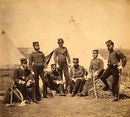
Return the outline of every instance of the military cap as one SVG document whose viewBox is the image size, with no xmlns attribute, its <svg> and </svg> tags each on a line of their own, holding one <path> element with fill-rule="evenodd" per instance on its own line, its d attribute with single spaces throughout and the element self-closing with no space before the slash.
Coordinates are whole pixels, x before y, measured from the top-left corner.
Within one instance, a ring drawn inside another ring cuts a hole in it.
<svg viewBox="0 0 130 117">
<path fill-rule="evenodd" d="M 73 58 L 73 60 L 75 60 L 79 61 L 79 58 Z"/>
<path fill-rule="evenodd" d="M 58 44 L 63 43 L 64 43 L 64 40 L 61 38 L 59 38 L 57 42 Z"/>
<path fill-rule="evenodd" d="M 20 60 L 21 64 L 27 64 L 27 59 L 25 58 L 21 58 Z"/>
<path fill-rule="evenodd" d="M 39 46 L 39 42 L 38 41 L 34 41 L 36 42 L 33 42 L 33 46 L 35 46 L 37 43 Z"/>
<path fill-rule="evenodd" d="M 115 44 L 114 43 L 114 42 L 110 40 L 109 40 L 104 43 L 108 46 Z"/>
<path fill-rule="evenodd" d="M 99 53 L 99 50 L 93 50 L 93 54 L 94 52 Z"/>
<path fill-rule="evenodd" d="M 56 66 L 56 64 L 51 64 L 51 67 Z"/>
</svg>

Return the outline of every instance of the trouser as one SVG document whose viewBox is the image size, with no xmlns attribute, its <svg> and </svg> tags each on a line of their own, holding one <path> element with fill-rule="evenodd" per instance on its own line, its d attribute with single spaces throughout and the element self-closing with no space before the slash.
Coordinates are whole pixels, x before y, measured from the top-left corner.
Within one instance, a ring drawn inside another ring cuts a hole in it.
<svg viewBox="0 0 130 117">
<path fill-rule="evenodd" d="M 43 85 L 43 96 L 46 96 L 47 94 L 47 81 L 44 76 L 43 67 L 44 66 L 40 66 L 34 65 L 33 67 L 34 75 L 36 76 L 34 76 L 36 87 L 36 98 L 41 98 L 40 92 L 39 89 L 39 77 L 40 75 Z"/>
<path fill-rule="evenodd" d="M 72 79 L 70 82 L 70 93 L 74 92 L 73 93 L 75 94 L 78 93 L 81 88 L 83 84 L 82 85 L 83 80 L 81 79 L 77 79 L 75 83 Z"/>
<path fill-rule="evenodd" d="M 106 79 L 110 76 L 112 75 L 113 77 L 112 90 L 113 96 L 118 97 L 119 89 L 118 85 L 119 77 L 119 69 L 118 71 L 117 66 L 108 66 L 108 67 L 105 71 L 100 78 L 107 88 L 108 86 L 109 88 L 109 85 Z"/>
<path fill-rule="evenodd" d="M 26 100 L 27 98 L 27 91 L 26 84 L 16 84 L 16 86 L 20 91 L 22 94 L 24 99 Z"/>
<path fill-rule="evenodd" d="M 90 90 L 93 86 L 93 79 L 91 78 L 89 78 L 85 83 L 83 87 L 82 93 L 86 95 L 88 94 L 89 88 Z M 102 70 L 95 79 L 100 78 L 101 75 L 103 74 L 104 70 Z"/>
<path fill-rule="evenodd" d="M 36 98 L 36 86 L 34 82 L 33 84 L 32 84 L 28 87 L 27 88 L 27 96 L 33 100 L 37 99 Z"/>
<path fill-rule="evenodd" d="M 62 81 L 63 79 L 63 74 L 64 72 L 65 80 L 65 89 L 67 89 L 69 81 L 69 75 L 68 68 L 66 60 L 65 62 L 61 62 L 57 63 L 59 64 L 59 74 L 61 75 Z"/>
<path fill-rule="evenodd" d="M 51 90 L 56 90 L 58 94 L 59 93 L 64 93 L 64 85 L 62 84 L 58 84 L 54 81 L 52 80 L 54 79 L 49 76 L 48 77 L 48 88 L 49 86 Z"/>
</svg>

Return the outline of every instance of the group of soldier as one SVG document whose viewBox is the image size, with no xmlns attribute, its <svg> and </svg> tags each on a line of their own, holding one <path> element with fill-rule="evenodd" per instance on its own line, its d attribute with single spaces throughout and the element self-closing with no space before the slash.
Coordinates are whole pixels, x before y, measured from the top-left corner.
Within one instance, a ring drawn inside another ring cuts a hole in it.
<svg viewBox="0 0 130 117">
<path fill-rule="evenodd" d="M 29 58 L 29 68 L 28 66 L 27 59 L 22 57 L 21 62 L 21 67 L 15 70 L 14 73 L 14 81 L 16 86 L 21 92 L 22 93 L 25 100 L 31 100 L 36 103 L 40 103 L 39 102 L 43 96 L 43 98 L 48 98 L 48 94 L 52 95 L 51 90 L 55 90 L 58 95 L 59 93 L 59 96 L 66 96 L 67 93 L 70 93 L 73 98 L 75 95 L 82 96 L 87 96 L 88 94 L 88 90 L 92 87 L 89 87 L 88 80 L 93 79 L 91 78 L 90 78 L 86 80 L 85 78 L 88 74 L 87 70 L 82 66 L 79 63 L 79 58 L 73 58 L 73 66 L 70 66 L 71 62 L 70 58 L 69 53 L 66 47 L 63 46 L 64 42 L 63 38 L 59 38 L 57 42 L 59 46 L 58 48 L 54 50 L 54 64 L 51 64 L 51 71 L 45 72 L 45 70 L 47 67 L 47 65 L 44 53 L 40 51 L 40 47 L 39 42 L 33 42 L 34 52 L 32 52 Z M 112 74 L 113 78 L 112 91 L 114 97 L 115 97 L 113 101 L 118 101 L 119 89 L 118 83 L 119 79 L 119 74 L 120 72 L 124 67 L 127 61 L 126 56 L 118 50 L 114 50 L 114 44 L 115 43 L 110 40 L 109 39 L 106 43 L 109 53 L 108 63 L 108 67 L 104 70 L 104 64 L 102 59 L 98 58 L 99 50 L 93 50 L 93 54 L 92 55 L 93 59 L 91 60 L 89 68 L 89 72 L 91 76 L 95 78 L 95 82 L 97 79 L 101 79 L 105 86 L 104 86 L 103 90 L 106 91 L 110 90 L 110 87 L 106 79 L 110 77 Z M 43 83 L 43 93 L 40 92 L 39 87 L 39 75 Z M 65 78 L 65 82 L 63 82 L 63 73 Z M 47 89 L 50 89 L 50 93 L 49 92 Z"/>
</svg>

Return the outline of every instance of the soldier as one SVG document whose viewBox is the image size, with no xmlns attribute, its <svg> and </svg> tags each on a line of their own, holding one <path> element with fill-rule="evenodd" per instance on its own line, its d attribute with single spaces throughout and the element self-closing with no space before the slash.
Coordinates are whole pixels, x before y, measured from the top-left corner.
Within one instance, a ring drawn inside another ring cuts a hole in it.
<svg viewBox="0 0 130 117">
<path fill-rule="evenodd" d="M 55 48 L 54 57 L 54 61 L 57 67 L 57 65 L 59 65 L 60 73 L 61 77 L 62 75 L 62 70 L 64 72 L 65 78 L 65 90 L 67 90 L 69 79 L 68 68 L 67 59 L 69 64 L 70 64 L 70 57 L 68 51 L 66 47 L 63 47 L 63 44 L 64 42 L 62 38 L 59 38 L 58 41 L 59 46 L 56 50 Z"/>
<path fill-rule="evenodd" d="M 85 68 L 84 67 L 79 65 L 79 59 L 77 58 L 73 58 L 73 66 L 70 70 L 70 94 L 72 91 L 72 95 L 71 95 L 73 98 L 78 91 L 81 85 L 84 78 L 85 72 Z"/>
<path fill-rule="evenodd" d="M 118 50 L 114 50 L 113 47 L 114 49 L 114 42 L 113 42 L 110 40 L 109 40 L 105 43 L 108 49 L 109 53 L 108 66 L 107 68 L 101 77 L 100 77 L 103 82 L 105 85 L 106 86 L 102 89 L 105 91 L 109 90 L 110 88 L 106 79 L 110 76 L 112 75 L 113 77 L 113 81 L 112 88 L 113 96 L 116 98 L 112 101 L 118 101 L 119 85 L 118 87 L 119 76 L 119 72 L 125 67 L 127 60 L 125 55 Z"/>
<path fill-rule="evenodd" d="M 89 67 L 89 71 L 91 75 L 91 76 L 95 78 L 95 80 L 101 76 L 104 70 L 104 64 L 102 60 L 103 59 L 98 58 L 99 51 L 97 50 L 93 50 L 93 59 L 92 59 Z M 93 79 L 91 78 L 89 78 L 84 85 L 83 88 L 82 92 L 78 95 L 81 96 L 87 96 L 88 95 L 88 91 L 91 87 L 92 89 L 93 83 Z"/>
<path fill-rule="evenodd" d="M 35 77 L 36 89 L 36 99 L 39 100 L 41 99 L 41 96 L 39 90 L 39 74 L 41 78 L 43 83 L 43 98 L 48 98 L 47 95 L 47 81 L 44 76 L 44 68 L 46 68 L 47 64 L 46 65 L 45 57 L 43 53 L 43 52 L 40 51 L 40 49 L 39 42 L 33 42 L 33 46 L 35 51 L 31 53 L 33 54 L 30 55 L 29 62 L 30 69 L 34 72 Z"/>
<path fill-rule="evenodd" d="M 33 77 L 30 70 L 28 68 L 27 63 L 27 59 L 25 58 L 23 58 L 19 61 L 21 61 L 21 67 L 17 69 L 14 70 L 14 74 L 13 79 L 14 77 L 15 86 L 20 90 L 23 95 L 24 99 L 27 100 L 29 95 L 27 94 L 29 94 L 28 89 L 30 88 L 31 97 L 33 102 L 38 103 L 36 99 L 36 95 L 35 82 L 33 82 Z M 27 85 L 27 81 L 28 82 L 31 77 L 32 82 L 29 83 L 29 85 Z"/>
<path fill-rule="evenodd" d="M 52 90 L 56 90 L 57 94 L 58 92 L 60 96 L 66 96 L 65 93 L 64 89 L 64 85 L 60 75 L 59 76 L 59 72 L 56 67 L 56 64 L 51 64 L 51 72 L 49 72 L 47 78 L 48 76 L 48 81 L 50 89 Z"/>
</svg>

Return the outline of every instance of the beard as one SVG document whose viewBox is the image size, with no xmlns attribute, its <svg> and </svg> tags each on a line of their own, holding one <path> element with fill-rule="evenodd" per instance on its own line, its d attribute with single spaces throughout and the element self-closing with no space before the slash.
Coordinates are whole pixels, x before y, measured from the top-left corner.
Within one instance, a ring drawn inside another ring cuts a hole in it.
<svg viewBox="0 0 130 117">
<path fill-rule="evenodd" d="M 76 70 L 79 66 L 80 65 L 74 65 L 74 67 Z"/>
</svg>

